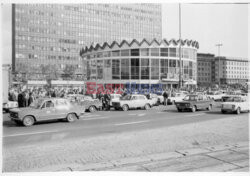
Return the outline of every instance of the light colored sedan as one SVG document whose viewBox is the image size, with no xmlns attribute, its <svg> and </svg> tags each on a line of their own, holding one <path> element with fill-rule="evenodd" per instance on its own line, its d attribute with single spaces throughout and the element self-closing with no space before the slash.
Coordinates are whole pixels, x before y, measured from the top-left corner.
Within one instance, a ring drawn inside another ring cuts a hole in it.
<svg viewBox="0 0 250 176">
<path fill-rule="evenodd" d="M 72 105 L 69 101 L 69 100 L 61 98 L 41 98 L 36 100 L 29 106 L 31 107 L 21 108 L 17 108 L 10 110 L 10 116 L 11 120 L 12 120 L 18 124 L 21 124 L 25 126 L 31 126 L 35 123 L 41 121 L 51 120 L 56 119 L 64 119 L 69 122 L 72 122 L 79 118 L 83 116 L 85 112 L 85 108 L 81 106 Z"/>
<path fill-rule="evenodd" d="M 141 95 L 137 94 L 135 95 L 127 95 L 121 98 L 119 102 L 113 102 L 112 104 L 113 106 L 116 110 L 123 109 L 121 110 L 126 111 L 133 108 L 142 108 L 146 110 L 150 109 L 151 106 L 152 108 L 153 102 L 152 100 L 147 99 L 145 95 Z"/>
<path fill-rule="evenodd" d="M 221 111 L 222 113 L 231 112 L 235 112 L 233 113 L 239 114 L 244 111 L 249 111 L 249 104 L 248 97 L 246 96 L 230 96 L 232 97 L 228 97 L 225 101 L 227 102 L 222 103 L 221 107 Z"/>
</svg>

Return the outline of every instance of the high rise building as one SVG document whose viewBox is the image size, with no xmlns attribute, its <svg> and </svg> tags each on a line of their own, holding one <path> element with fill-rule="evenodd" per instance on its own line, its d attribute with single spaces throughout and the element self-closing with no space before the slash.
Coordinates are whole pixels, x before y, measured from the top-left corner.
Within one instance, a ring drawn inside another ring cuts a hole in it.
<svg viewBox="0 0 250 176">
<path fill-rule="evenodd" d="M 12 43 L 13 47 L 12 54 L 12 63 L 13 71 L 24 76 L 30 75 L 27 79 L 45 79 L 46 75 L 53 78 L 59 75 L 65 75 L 75 72 L 82 80 L 83 70 L 82 59 L 79 54 L 81 48 L 92 44 L 99 43 L 125 40 L 129 41 L 133 39 L 141 40 L 145 38 L 149 40 L 156 39 L 160 40 L 162 37 L 161 4 L 13 4 L 12 9 L 12 30 L 13 36 Z"/>
<path fill-rule="evenodd" d="M 213 69 L 214 58 L 214 54 L 204 53 L 198 53 L 197 56 L 197 84 L 200 86 L 207 86 L 211 85 L 214 80 L 212 80 L 212 75 L 214 74 Z"/>
</svg>

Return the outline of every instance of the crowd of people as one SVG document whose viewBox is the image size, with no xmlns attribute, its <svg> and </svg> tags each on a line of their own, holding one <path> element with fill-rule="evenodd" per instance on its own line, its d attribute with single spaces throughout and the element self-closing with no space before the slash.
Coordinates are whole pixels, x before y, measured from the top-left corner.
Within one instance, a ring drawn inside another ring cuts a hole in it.
<svg viewBox="0 0 250 176">
<path fill-rule="evenodd" d="M 50 97 L 60 97 L 62 98 L 67 97 L 68 94 L 80 94 L 85 95 L 86 93 L 85 88 L 80 89 L 80 88 L 75 89 L 73 88 L 27 88 L 21 87 L 15 86 L 17 87 L 11 87 L 9 90 L 9 101 L 17 101 L 19 107 L 27 107 L 35 100 L 39 98 Z M 95 99 L 98 99 L 102 101 L 104 106 L 108 109 L 110 108 L 109 105 L 110 99 L 111 101 L 110 93 L 104 92 L 103 93 L 93 94 L 88 95 Z M 171 90 L 169 89 L 165 89 L 159 93 L 163 96 L 165 105 L 168 98 L 168 97 L 173 96 L 177 91 L 178 93 L 178 89 L 172 88 Z M 205 93 L 211 91 L 211 87 L 196 87 L 198 88 L 186 89 L 188 88 L 182 90 L 189 92 L 190 93 L 200 91 L 198 92 L 203 92 Z M 125 87 L 124 89 L 115 89 L 110 91 L 114 93 L 114 94 L 118 92 L 124 96 L 129 93 L 131 94 L 131 92 L 128 92 Z M 230 87 L 222 88 L 218 88 L 218 87 L 215 89 L 222 90 L 231 91 L 235 90 L 234 88 Z M 136 94 L 140 93 L 140 91 L 135 89 L 134 92 Z M 150 92 L 145 91 L 143 92 L 147 92 L 148 97 Z"/>
</svg>

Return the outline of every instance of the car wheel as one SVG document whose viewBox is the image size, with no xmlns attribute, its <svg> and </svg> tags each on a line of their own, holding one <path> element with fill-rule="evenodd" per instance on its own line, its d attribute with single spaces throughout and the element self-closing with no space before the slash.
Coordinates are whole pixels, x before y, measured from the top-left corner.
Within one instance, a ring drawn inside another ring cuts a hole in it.
<svg viewBox="0 0 250 176">
<path fill-rule="evenodd" d="M 224 114 L 227 112 L 223 110 L 222 111 L 221 109 L 221 113 Z"/>
<path fill-rule="evenodd" d="M 178 112 L 182 112 L 182 109 L 178 108 L 178 110 L 177 108 Z"/>
<path fill-rule="evenodd" d="M 197 106 L 193 106 L 191 110 L 193 112 L 195 112 L 197 110 L 196 107 Z"/>
<path fill-rule="evenodd" d="M 236 111 L 236 114 L 240 114 L 241 112 L 241 110 L 239 106 Z"/>
<path fill-rule="evenodd" d="M 128 105 L 123 105 L 122 107 L 123 111 L 128 111 L 129 107 L 128 109 Z"/>
<path fill-rule="evenodd" d="M 207 109 L 209 112 L 212 108 L 212 105 L 210 104 Z"/>
<path fill-rule="evenodd" d="M 90 106 L 89 109 L 90 112 L 95 112 L 97 110 L 95 106 Z"/>
<path fill-rule="evenodd" d="M 145 110 L 149 110 L 150 109 L 150 105 L 148 104 L 146 104 L 144 108 Z"/>
<path fill-rule="evenodd" d="M 28 116 L 24 117 L 24 118 L 22 122 L 23 125 L 27 127 L 32 126 L 33 125 L 35 121 L 33 117 L 31 116 Z"/>
<path fill-rule="evenodd" d="M 76 115 L 73 113 L 69 113 L 71 114 L 68 114 L 66 118 L 67 122 L 74 122 L 76 118 Z"/>
</svg>

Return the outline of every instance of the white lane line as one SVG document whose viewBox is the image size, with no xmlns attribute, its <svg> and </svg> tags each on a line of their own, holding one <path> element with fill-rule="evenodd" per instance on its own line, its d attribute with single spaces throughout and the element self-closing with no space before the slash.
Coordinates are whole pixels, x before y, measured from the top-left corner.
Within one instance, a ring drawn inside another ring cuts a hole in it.
<svg viewBox="0 0 250 176">
<path fill-rule="evenodd" d="M 110 116 L 105 116 L 103 117 L 95 117 L 91 118 L 93 117 L 89 118 L 83 118 L 80 120 L 90 120 L 103 119 L 110 118 Z"/>
<path fill-rule="evenodd" d="M 196 114 L 186 115 L 184 115 L 188 117 L 197 116 L 204 115 L 204 113 L 199 113 L 201 114 Z"/>
<path fill-rule="evenodd" d="M 138 114 L 138 116 L 144 116 L 146 114 Z"/>
<path fill-rule="evenodd" d="M 28 133 L 19 134 L 15 134 L 3 136 L 4 138 L 9 137 L 21 136 L 30 135 L 41 134 L 46 133 L 50 133 L 59 132 L 57 131 L 44 131 L 40 132 Z"/>
<path fill-rule="evenodd" d="M 135 124 L 148 122 L 151 120 L 147 120 L 145 121 L 140 121 L 132 122 L 124 123 L 114 124 L 115 126 L 119 126 L 126 125 Z"/>
</svg>

